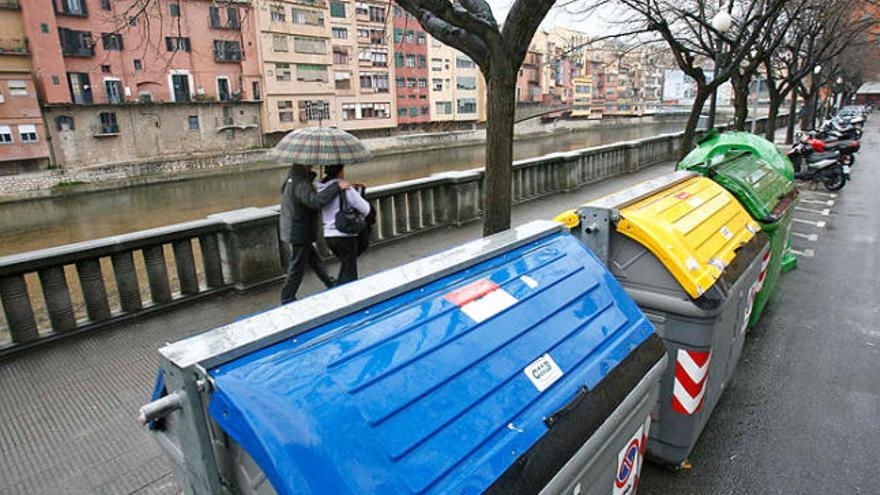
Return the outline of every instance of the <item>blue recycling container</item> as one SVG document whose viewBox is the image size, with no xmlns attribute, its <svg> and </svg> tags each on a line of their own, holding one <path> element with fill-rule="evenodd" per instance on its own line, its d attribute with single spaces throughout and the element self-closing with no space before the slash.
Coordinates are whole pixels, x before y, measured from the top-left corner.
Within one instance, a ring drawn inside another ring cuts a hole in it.
<svg viewBox="0 0 880 495">
<path fill-rule="evenodd" d="M 666 363 L 666 349 L 645 316 L 591 251 L 557 223 L 537 223 L 403 266 L 274 311 L 294 313 L 299 305 L 298 321 L 315 322 L 280 340 L 273 329 L 269 345 L 235 343 L 219 358 L 216 347 L 260 327 L 260 321 L 284 321 L 271 311 L 220 329 L 221 336 L 200 335 L 162 349 L 163 369 L 172 376 L 186 376 L 185 367 L 203 370 L 202 383 L 210 383 L 199 399 L 207 426 L 189 423 L 186 406 L 165 416 L 163 449 L 180 449 L 170 458 L 183 461 L 178 470 L 182 485 L 191 492 L 211 491 L 200 478 L 207 476 L 232 492 L 296 494 L 500 493 L 631 493 L 637 482 L 659 380 Z M 185 438 L 206 434 L 204 445 L 215 445 L 212 455 L 198 454 L 198 474 L 188 465 Z M 166 381 L 168 392 L 188 389 Z M 214 350 L 193 360 L 179 357 L 201 354 L 206 347 Z"/>
</svg>

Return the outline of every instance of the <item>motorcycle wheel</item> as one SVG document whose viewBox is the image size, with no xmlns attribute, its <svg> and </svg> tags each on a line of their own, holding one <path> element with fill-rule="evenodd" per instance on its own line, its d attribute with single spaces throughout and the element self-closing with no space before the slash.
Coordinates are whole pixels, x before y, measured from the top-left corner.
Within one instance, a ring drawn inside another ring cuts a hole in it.
<svg viewBox="0 0 880 495">
<path fill-rule="evenodd" d="M 856 140 L 857 140 L 861 139 L 863 135 L 863 131 L 860 129 L 856 129 L 855 132 L 855 136 Z"/>
<path fill-rule="evenodd" d="M 843 188 L 846 183 L 846 177 L 841 168 L 836 166 L 833 170 L 823 177 L 823 186 L 829 191 L 837 191 Z"/>
</svg>

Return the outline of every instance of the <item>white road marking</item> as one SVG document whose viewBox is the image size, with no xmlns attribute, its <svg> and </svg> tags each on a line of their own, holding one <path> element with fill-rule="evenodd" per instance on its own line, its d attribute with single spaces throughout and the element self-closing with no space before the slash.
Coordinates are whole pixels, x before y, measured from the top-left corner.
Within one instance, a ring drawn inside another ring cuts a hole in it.
<svg viewBox="0 0 880 495">
<path fill-rule="evenodd" d="M 832 206 L 836 203 L 835 202 L 834 200 L 817 200 L 801 199 L 800 198 L 799 203 L 813 204 L 825 206 Z"/>
<path fill-rule="evenodd" d="M 837 198 L 839 194 L 833 193 L 829 193 L 817 191 L 810 191 L 811 194 L 813 194 L 825 196 L 832 198 Z"/>
<path fill-rule="evenodd" d="M 827 225 L 825 221 L 816 221 L 806 220 L 798 218 L 791 219 L 795 222 L 812 225 L 818 228 L 823 228 Z"/>
<path fill-rule="evenodd" d="M 815 253 L 816 252 L 812 249 L 806 249 L 803 251 L 799 251 L 791 248 L 791 252 L 799 256 L 810 258 L 814 257 Z"/>
<path fill-rule="evenodd" d="M 791 235 L 808 240 L 809 241 L 815 242 L 819 239 L 817 234 L 805 234 L 798 232 L 793 231 L 792 230 Z"/>
<path fill-rule="evenodd" d="M 831 214 L 831 210 L 826 208 L 826 209 L 819 210 L 801 207 L 795 207 L 795 210 L 803 211 L 809 213 L 818 214 L 824 216 L 828 216 Z"/>
</svg>

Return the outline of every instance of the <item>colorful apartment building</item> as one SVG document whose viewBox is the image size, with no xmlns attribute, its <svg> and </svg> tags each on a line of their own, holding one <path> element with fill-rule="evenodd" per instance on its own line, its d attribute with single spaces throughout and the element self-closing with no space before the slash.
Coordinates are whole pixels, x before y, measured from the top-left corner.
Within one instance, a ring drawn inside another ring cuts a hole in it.
<svg viewBox="0 0 880 495">
<path fill-rule="evenodd" d="M 469 125 L 486 120 L 486 98 L 485 82 L 479 69 L 473 61 L 464 54 L 432 38 L 428 37 L 428 51 L 430 75 L 430 93 L 428 97 L 431 123 L 453 123 Z"/>
<path fill-rule="evenodd" d="M 429 94 L 430 70 L 428 66 L 428 36 L 419 23 L 411 14 L 394 4 L 393 9 L 393 28 L 394 68 L 398 118 L 398 122 L 401 127 L 413 127 L 412 124 L 424 124 L 431 121 Z"/>
<path fill-rule="evenodd" d="M 188 156 L 195 152 L 240 150 L 260 145 L 259 105 L 252 102 L 260 97 L 261 89 L 250 1 L 242 0 L 219 3 L 206 0 L 154 0 L 150 2 L 95 0 L 28 0 L 22 3 L 22 17 L 54 158 L 60 166 L 74 167 Z"/>
<path fill-rule="evenodd" d="M 393 55 L 391 43 L 391 6 L 388 1 L 354 2 L 339 0 L 257 0 L 257 34 L 262 72 L 266 88 L 263 110 L 263 127 L 265 133 L 274 133 L 276 138 L 291 130 L 311 126 L 331 126 L 362 133 L 373 130 L 387 130 L 397 126 L 396 104 L 392 91 L 390 66 Z"/>
<path fill-rule="evenodd" d="M 39 170 L 45 168 L 49 163 L 50 154 L 35 85 L 31 75 L 33 68 L 21 11 L 21 6 L 18 0 L 0 0 L 0 175 Z"/>
<path fill-rule="evenodd" d="M 571 116 L 575 118 L 590 118 L 592 114 L 593 78 L 589 75 L 575 77 L 572 79 L 573 89 L 573 103 L 574 107 L 572 111 Z"/>
<path fill-rule="evenodd" d="M 544 73 L 543 68 L 543 54 L 534 50 L 529 50 L 526 55 L 522 65 L 519 71 L 516 83 L 516 101 L 520 103 L 528 103 L 537 104 L 542 101 L 542 81 Z"/>
</svg>

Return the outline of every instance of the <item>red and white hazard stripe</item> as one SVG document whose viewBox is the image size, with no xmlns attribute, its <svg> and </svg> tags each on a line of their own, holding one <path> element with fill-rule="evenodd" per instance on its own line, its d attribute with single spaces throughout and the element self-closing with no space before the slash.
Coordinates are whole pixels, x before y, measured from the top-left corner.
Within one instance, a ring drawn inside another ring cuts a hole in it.
<svg viewBox="0 0 880 495">
<path fill-rule="evenodd" d="M 711 359 L 711 351 L 704 352 L 690 351 L 679 349 L 677 353 L 672 403 L 672 410 L 687 415 L 692 415 L 699 411 L 704 401 L 709 367 Z"/>
<path fill-rule="evenodd" d="M 751 316 L 755 299 L 758 293 L 760 293 L 764 286 L 769 267 L 771 255 L 769 248 L 762 258 L 761 270 L 758 278 L 754 284 L 750 288 L 747 296 L 748 298 L 745 313 L 745 320 L 742 326 L 745 329 Z"/>
<path fill-rule="evenodd" d="M 445 295 L 444 299 L 459 307 L 463 313 L 476 322 L 480 323 L 512 306 L 518 302 L 516 298 L 497 284 L 488 279 L 481 279 L 457 289 Z"/>
</svg>

